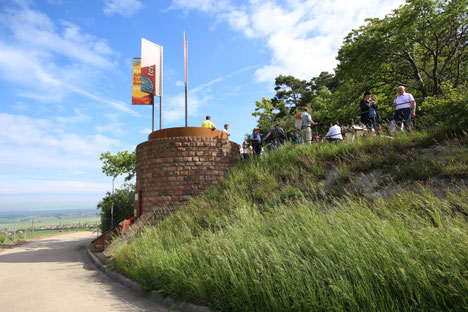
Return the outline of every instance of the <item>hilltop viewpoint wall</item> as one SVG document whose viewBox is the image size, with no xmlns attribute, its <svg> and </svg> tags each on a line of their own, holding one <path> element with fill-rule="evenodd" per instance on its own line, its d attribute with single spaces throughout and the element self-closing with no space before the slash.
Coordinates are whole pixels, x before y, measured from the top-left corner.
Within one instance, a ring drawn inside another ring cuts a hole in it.
<svg viewBox="0 0 468 312">
<path fill-rule="evenodd" d="M 195 127 L 188 127 L 184 128 L 172 128 L 156 131 L 150 134 L 148 141 L 139 144 L 136 149 L 136 178 L 135 217 L 145 216 L 153 218 L 158 221 L 177 210 L 185 202 L 198 195 L 222 180 L 228 171 L 240 158 L 238 144 L 228 140 L 226 133 L 218 130 L 213 130 Z"/>
</svg>

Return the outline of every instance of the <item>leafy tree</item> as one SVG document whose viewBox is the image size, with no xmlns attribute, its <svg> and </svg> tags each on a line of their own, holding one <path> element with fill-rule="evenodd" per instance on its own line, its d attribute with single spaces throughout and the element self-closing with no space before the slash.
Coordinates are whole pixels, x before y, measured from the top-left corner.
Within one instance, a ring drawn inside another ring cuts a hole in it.
<svg viewBox="0 0 468 312">
<path fill-rule="evenodd" d="M 121 189 L 117 189 L 114 193 L 114 181 L 119 175 L 126 174 L 125 181 L 130 181 L 135 176 L 136 156 L 135 152 L 122 151 L 113 156 L 110 152 L 102 153 L 100 159 L 103 161 L 102 172 L 109 176 L 113 177 L 112 186 L 112 193 L 108 193 L 98 205 L 98 209 L 102 209 L 101 218 L 102 230 L 104 231 L 111 227 L 112 223 L 114 225 L 133 214 L 133 195 L 134 185 L 128 184 Z M 107 203 L 109 203 L 109 209 L 108 213 L 103 209 L 107 209 Z M 120 199 L 117 198 L 119 192 Z M 129 193 L 132 188 L 131 195 Z M 113 211 L 113 219 L 112 216 L 112 209 Z"/>
<path fill-rule="evenodd" d="M 102 153 L 100 159 L 104 164 L 102 167 L 102 172 L 109 176 L 116 178 L 118 176 L 123 174 L 127 174 L 124 181 L 129 181 L 135 176 L 136 154 L 135 152 L 130 153 L 127 151 L 119 151 L 116 155 L 112 155 L 110 152 Z"/>
<path fill-rule="evenodd" d="M 404 85 L 417 99 L 418 109 L 421 113 L 437 111 L 429 105 L 424 105 L 424 99 L 430 97 L 451 96 L 450 90 L 465 90 L 468 81 L 468 54 L 467 50 L 468 38 L 468 0 L 408 0 L 406 4 L 395 10 L 384 18 L 367 19 L 366 24 L 348 34 L 337 56 L 339 63 L 334 74 L 323 72 L 308 82 L 291 76 L 280 75 L 275 80 L 275 96 L 270 100 L 264 98 L 257 106 L 253 115 L 259 117 L 258 123 L 262 133 L 266 133 L 276 119 L 287 132 L 292 131 L 295 117 L 299 108 L 309 107 L 314 120 L 322 123 L 320 131 L 326 130 L 332 120 L 339 119 L 342 124 L 356 122 L 359 117 L 359 102 L 365 91 L 372 90 L 379 107 L 379 114 L 382 119 L 390 118 L 393 113 L 392 103 L 398 85 Z M 446 103 L 459 103 L 450 100 Z"/>
<path fill-rule="evenodd" d="M 255 112 L 251 114 L 255 117 L 259 117 L 258 124 L 262 136 L 266 135 L 272 126 L 274 122 L 281 112 L 284 116 L 286 113 L 285 102 L 279 102 L 274 105 L 272 100 L 266 98 L 262 98 L 262 101 L 256 101 L 256 105 Z"/>
<path fill-rule="evenodd" d="M 132 216 L 134 207 L 134 196 L 135 186 L 131 184 L 125 184 L 119 188 L 114 191 L 114 197 L 111 192 L 107 192 L 105 197 L 98 203 L 97 208 L 101 210 L 101 231 L 104 232 L 110 229 L 112 224 L 117 224 L 123 220 Z M 111 208 L 114 203 L 114 207 L 113 222 L 111 222 Z"/>
<path fill-rule="evenodd" d="M 337 58 L 340 62 L 337 69 L 337 75 L 342 80 L 353 78 L 357 81 L 356 87 L 361 91 L 366 89 L 377 88 L 385 84 L 408 86 L 418 91 L 421 96 L 438 95 L 441 91 L 440 86 L 443 81 L 451 81 L 455 87 L 466 80 L 467 69 L 466 62 L 468 57 L 467 50 L 468 34 L 467 21 L 467 0 L 408 0 L 407 4 L 394 11 L 382 19 L 368 19 L 367 24 L 352 32 L 345 38 L 343 46 L 339 50 Z"/>
<path fill-rule="evenodd" d="M 311 79 L 310 84 L 310 88 L 312 92 L 317 93 L 317 92 L 325 87 L 327 89 L 332 92 L 336 91 L 339 85 L 339 83 L 335 75 L 327 72 L 321 72 L 318 77 L 315 77 Z"/>
<path fill-rule="evenodd" d="M 272 101 L 275 107 L 276 108 L 281 109 L 276 105 L 280 105 L 280 103 L 284 103 L 289 106 L 289 110 L 281 110 L 279 116 L 282 117 L 288 114 L 288 112 L 298 107 L 304 107 L 310 102 L 312 94 L 310 87 L 310 84 L 303 80 L 298 79 L 292 76 L 281 76 L 276 77 L 275 82 L 276 87 L 275 88 L 276 94 Z"/>
</svg>

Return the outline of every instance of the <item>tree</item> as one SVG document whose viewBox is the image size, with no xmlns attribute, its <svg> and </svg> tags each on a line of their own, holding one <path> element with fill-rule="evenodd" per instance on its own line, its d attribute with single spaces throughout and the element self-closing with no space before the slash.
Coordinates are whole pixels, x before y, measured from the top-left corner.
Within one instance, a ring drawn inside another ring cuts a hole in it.
<svg viewBox="0 0 468 312">
<path fill-rule="evenodd" d="M 280 105 L 280 103 L 284 103 L 289 106 L 289 110 L 293 110 L 298 107 L 304 107 L 310 102 L 312 94 L 310 87 L 310 84 L 303 80 L 298 79 L 292 76 L 285 76 L 281 75 L 275 78 L 275 89 L 276 93 L 275 97 L 271 100 L 275 108 L 280 108 L 276 105 Z M 282 117 L 290 112 L 283 110 L 279 117 Z"/>
<path fill-rule="evenodd" d="M 267 134 L 276 119 L 278 114 L 282 112 L 284 114 L 286 109 L 285 106 L 286 102 L 278 102 L 275 106 L 272 100 L 266 98 L 262 98 L 262 101 L 256 101 L 256 105 L 255 112 L 251 114 L 255 117 L 259 117 L 258 122 L 258 126 L 263 136 Z"/>
<path fill-rule="evenodd" d="M 97 209 L 101 209 L 101 231 L 104 232 L 110 229 L 113 225 L 117 224 L 123 220 L 128 218 L 133 215 L 134 199 L 134 193 L 135 187 L 131 184 L 125 184 L 120 188 L 116 189 L 114 194 L 107 192 L 105 197 L 97 204 Z M 112 213 L 112 206 L 114 206 L 114 213 Z"/>
<path fill-rule="evenodd" d="M 466 80 L 467 68 L 466 63 L 468 57 L 467 52 L 468 33 L 467 18 L 467 0 L 408 0 L 407 4 L 394 11 L 382 19 L 368 19 L 367 24 L 352 32 L 345 38 L 344 43 L 338 53 L 339 64 L 336 72 L 340 80 L 353 79 L 357 81 L 356 87 L 360 90 L 377 88 L 386 84 L 408 86 L 416 90 L 423 97 L 440 94 L 442 82 L 451 82 L 455 87 Z"/>
<path fill-rule="evenodd" d="M 104 164 L 102 167 L 102 172 L 109 176 L 115 178 L 120 175 L 127 174 L 124 181 L 129 181 L 135 176 L 136 154 L 135 152 L 130 153 L 127 151 L 119 151 L 116 155 L 112 155 L 110 152 L 102 153 L 100 159 Z"/>
<path fill-rule="evenodd" d="M 136 152 L 129 153 L 126 151 L 122 151 L 113 156 L 110 152 L 102 153 L 100 159 L 104 164 L 102 167 L 102 172 L 109 176 L 113 177 L 112 184 L 111 203 L 109 216 L 105 216 L 104 210 L 101 215 L 101 219 L 109 220 L 110 227 L 113 227 L 115 223 L 114 222 L 117 218 L 117 223 L 123 220 L 115 217 L 122 215 L 121 208 L 114 206 L 114 184 L 115 180 L 119 175 L 123 174 L 127 174 L 124 180 L 127 181 L 131 180 L 135 176 L 136 156 Z M 132 195 L 132 203 L 129 208 L 133 213 L 133 192 Z M 116 212 L 114 215 L 114 210 Z M 101 208 L 103 207 L 101 204 Z M 99 203 L 98 206 L 99 209 Z"/>
</svg>

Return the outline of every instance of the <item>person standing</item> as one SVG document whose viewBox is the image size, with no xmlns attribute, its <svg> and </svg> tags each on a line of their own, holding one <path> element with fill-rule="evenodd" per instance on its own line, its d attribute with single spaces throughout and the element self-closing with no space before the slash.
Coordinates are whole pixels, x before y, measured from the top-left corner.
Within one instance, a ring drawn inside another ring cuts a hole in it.
<svg viewBox="0 0 468 312">
<path fill-rule="evenodd" d="M 287 138 L 286 134 L 284 130 L 280 125 L 279 122 L 275 122 L 275 126 L 272 128 L 264 139 L 264 140 L 267 144 L 267 148 L 268 150 L 272 150 L 278 147 L 285 142 Z"/>
<path fill-rule="evenodd" d="M 398 86 L 398 94 L 393 103 L 393 107 L 395 111 L 394 118 L 396 124 L 400 124 L 404 121 L 406 127 L 409 127 L 412 119 L 414 119 L 416 114 L 416 103 L 414 98 L 412 94 L 406 93 L 405 86 Z M 403 129 L 402 125 L 400 129 Z"/>
<path fill-rule="evenodd" d="M 201 127 L 204 128 L 206 128 L 214 130 L 216 129 L 215 125 L 211 122 L 211 118 L 210 116 L 206 116 L 206 120 L 202 123 Z"/>
<path fill-rule="evenodd" d="M 250 137 L 251 143 L 253 148 L 253 152 L 254 156 L 258 156 L 261 155 L 262 146 L 262 142 L 261 138 L 260 129 L 257 127 L 256 127 Z"/>
<path fill-rule="evenodd" d="M 311 124 L 312 125 L 317 125 L 318 123 L 312 120 L 312 118 L 307 107 L 305 107 L 303 112 L 301 115 L 302 124 L 301 133 L 303 139 L 305 144 L 311 144 L 312 138 Z"/>
<path fill-rule="evenodd" d="M 243 144 L 243 159 L 248 159 L 249 157 L 250 147 L 247 142 L 248 141 L 244 141 Z"/>
<path fill-rule="evenodd" d="M 361 117 L 361 122 L 368 127 L 371 128 L 375 129 L 379 123 L 379 117 L 377 111 L 377 105 L 375 101 L 371 98 L 372 94 L 369 90 L 364 93 L 364 98 L 360 101 Z"/>
<path fill-rule="evenodd" d="M 226 133 L 228 137 L 231 135 L 231 134 L 232 133 L 228 132 L 229 124 L 225 124 L 223 129 L 222 131 Z"/>
</svg>

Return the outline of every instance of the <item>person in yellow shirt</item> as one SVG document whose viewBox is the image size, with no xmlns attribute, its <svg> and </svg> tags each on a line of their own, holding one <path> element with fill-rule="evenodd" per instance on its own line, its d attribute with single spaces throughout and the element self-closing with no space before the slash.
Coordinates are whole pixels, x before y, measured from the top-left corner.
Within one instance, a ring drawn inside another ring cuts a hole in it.
<svg viewBox="0 0 468 312">
<path fill-rule="evenodd" d="M 215 125 L 211 122 L 211 118 L 210 116 L 206 116 L 206 120 L 202 123 L 201 127 L 204 128 L 206 128 L 214 130 L 216 129 Z"/>
</svg>

